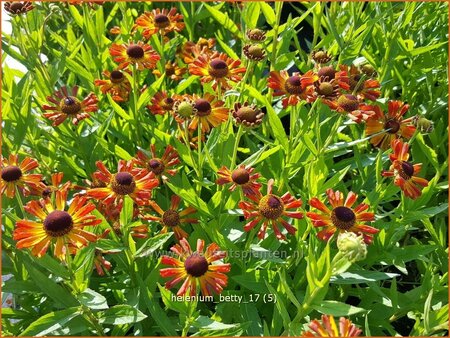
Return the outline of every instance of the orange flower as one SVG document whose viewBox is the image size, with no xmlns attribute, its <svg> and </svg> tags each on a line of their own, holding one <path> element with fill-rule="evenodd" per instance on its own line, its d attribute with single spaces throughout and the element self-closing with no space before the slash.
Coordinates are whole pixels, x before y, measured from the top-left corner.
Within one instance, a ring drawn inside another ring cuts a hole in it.
<svg viewBox="0 0 450 338">
<path fill-rule="evenodd" d="M 199 55 L 195 61 L 189 64 L 189 74 L 201 76 L 201 82 L 204 83 L 213 82 L 213 88 L 215 91 L 219 83 L 223 91 L 231 88 L 229 81 L 238 82 L 242 79 L 241 73 L 245 73 L 246 69 L 243 67 L 239 67 L 241 60 L 233 60 L 223 53 L 216 52 L 211 55 L 205 54 Z"/>
<path fill-rule="evenodd" d="M 57 172 L 59 173 L 54 173 L 51 175 L 51 179 L 52 183 L 49 185 L 46 184 L 45 180 L 42 180 L 42 185 L 38 186 L 38 188 L 33 190 L 32 194 L 35 195 L 39 195 L 43 197 L 44 198 L 50 198 L 55 191 L 66 189 L 70 189 L 72 186 L 71 182 L 69 181 L 64 184 L 62 184 L 63 174 L 64 176 L 63 172 Z"/>
<path fill-rule="evenodd" d="M 339 65 L 340 69 L 348 73 L 349 75 L 349 80 L 350 90 L 357 95 L 359 99 L 363 100 L 365 99 L 373 101 L 380 97 L 381 93 L 379 89 L 380 89 L 380 84 L 378 80 L 370 78 L 366 80 L 362 79 L 364 75 L 358 68 L 353 65 L 352 64 L 350 68 L 346 65 Z"/>
<path fill-rule="evenodd" d="M 209 133 L 212 128 L 216 127 L 220 124 L 228 119 L 228 108 L 224 107 L 224 102 L 216 99 L 212 94 L 206 93 L 202 98 L 194 94 L 193 97 L 194 106 L 193 104 L 194 111 L 194 115 L 189 125 L 189 129 L 193 130 L 197 129 L 198 123 L 201 123 L 202 133 Z"/>
<path fill-rule="evenodd" d="M 406 139 L 411 138 L 416 130 L 416 128 L 413 123 L 414 117 L 403 119 L 404 114 L 405 114 L 410 106 L 400 101 L 388 101 L 388 111 L 387 115 L 384 114 L 379 106 L 369 106 L 375 113 L 367 120 L 366 127 L 366 137 L 384 131 L 384 133 L 373 136 L 370 140 L 371 144 L 384 150 L 388 149 L 393 139 L 402 137 Z"/>
<path fill-rule="evenodd" d="M 177 53 L 184 63 L 188 64 L 192 63 L 201 55 L 210 55 L 213 53 L 213 49 L 216 43 L 215 39 L 211 38 L 210 39 L 200 38 L 197 43 L 189 41 L 183 44 L 181 48 Z"/>
<path fill-rule="evenodd" d="M 374 213 L 365 211 L 370 207 L 363 202 L 354 208 L 351 208 L 357 199 L 357 195 L 350 191 L 344 203 L 344 195 L 339 191 L 334 192 L 332 189 L 327 189 L 327 193 L 328 201 L 334 209 L 331 210 L 317 198 L 312 198 L 309 203 L 312 207 L 321 211 L 321 213 L 307 212 L 306 214 L 311 220 L 315 227 L 320 227 L 325 226 L 325 229 L 320 231 L 316 236 L 323 241 L 327 241 L 336 231 L 343 232 L 347 231 L 362 235 L 366 244 L 370 244 L 373 240 L 371 235 L 380 232 L 375 228 L 364 224 L 365 221 L 374 221 Z"/>
<path fill-rule="evenodd" d="M 303 213 L 296 211 L 287 211 L 290 209 L 297 209 L 302 205 L 302 201 L 300 199 L 296 199 L 288 192 L 280 197 L 272 193 L 274 179 L 269 179 L 267 187 L 267 193 L 264 197 L 259 191 L 256 195 L 247 195 L 253 202 L 241 201 L 238 206 L 243 210 L 245 219 L 250 220 L 244 227 L 244 230 L 248 232 L 261 222 L 258 238 L 264 239 L 268 225 L 271 224 L 277 240 L 286 239 L 286 236 L 281 233 L 278 227 L 280 223 L 287 231 L 291 235 L 295 234 L 296 230 L 293 226 L 283 219 L 283 216 L 299 219 L 303 217 Z"/>
<path fill-rule="evenodd" d="M 2 165 L 1 171 L 0 192 L 2 194 L 6 192 L 6 197 L 13 198 L 15 195 L 15 189 L 16 187 L 26 196 L 38 191 L 45 189 L 45 185 L 41 182 L 42 178 L 42 174 L 29 174 L 29 172 L 38 167 L 38 162 L 30 157 L 27 157 L 18 165 L 18 155 L 14 155 L 10 154 L 8 159 L 2 156 L 0 157 Z"/>
<path fill-rule="evenodd" d="M 331 100 L 328 98 L 322 98 L 322 102 L 323 102 L 330 107 L 330 109 L 342 114 L 345 114 L 351 119 L 357 123 L 359 123 L 363 121 L 367 121 L 374 113 L 371 106 L 366 105 L 361 103 L 359 99 L 355 96 L 351 94 L 342 94 L 336 99 Z"/>
<path fill-rule="evenodd" d="M 34 7 L 31 1 L 26 1 L 22 2 L 18 1 L 11 2 L 13 1 L 7 1 L 9 2 L 5 2 L 4 9 L 11 14 L 14 15 L 22 14 L 32 10 Z"/>
<path fill-rule="evenodd" d="M 96 271 L 99 276 L 104 276 L 106 272 L 110 270 L 112 266 L 110 262 L 105 259 L 101 251 L 97 250 L 95 252 L 94 262 L 94 266 Z"/>
<path fill-rule="evenodd" d="M 302 333 L 302 336 L 311 337 L 354 337 L 359 336 L 363 331 L 356 326 L 349 320 L 343 317 L 340 317 L 339 324 L 339 329 L 333 316 L 326 315 L 322 315 L 320 323 L 317 319 L 311 321 L 309 325 L 310 331 L 306 331 Z"/>
<path fill-rule="evenodd" d="M 413 164 L 409 161 L 408 163 L 409 155 L 408 151 L 410 146 L 406 143 L 404 143 L 399 139 L 392 139 L 391 146 L 393 153 L 389 156 L 392 163 L 389 171 L 383 171 L 381 176 L 390 177 L 394 177 L 394 184 L 402 190 L 406 196 L 412 199 L 416 199 L 421 195 L 421 191 L 420 187 L 424 187 L 428 186 L 428 180 L 415 176 L 421 171 L 422 164 Z"/>
<path fill-rule="evenodd" d="M 138 27 L 143 28 L 142 34 L 144 38 L 149 39 L 153 35 L 159 32 L 163 35 L 173 31 L 180 32 L 185 26 L 184 22 L 179 22 L 183 19 L 183 15 L 177 13 L 177 9 L 172 7 L 170 11 L 165 8 L 161 11 L 158 7 L 150 12 L 146 12 L 137 18 L 134 28 Z"/>
<path fill-rule="evenodd" d="M 111 72 L 105 70 L 102 74 L 108 79 L 102 80 L 98 79 L 94 81 L 95 86 L 100 86 L 100 90 L 101 90 L 103 94 L 109 93 L 114 101 L 121 102 L 128 101 L 129 94 L 131 90 L 131 85 L 129 81 L 123 73 L 123 72 L 119 70 L 115 70 Z M 130 75 L 132 73 L 128 72 Z"/>
<path fill-rule="evenodd" d="M 150 206 L 161 216 L 147 215 L 142 218 L 146 220 L 156 221 L 160 223 L 163 227 L 160 233 L 165 233 L 171 230 L 173 231 L 178 241 L 183 238 L 187 238 L 188 234 L 182 229 L 181 225 L 184 223 L 198 223 L 198 220 L 193 218 L 185 218 L 185 216 L 189 215 L 196 212 L 196 209 L 192 207 L 188 207 L 182 211 L 178 211 L 181 200 L 180 196 L 174 195 L 171 198 L 171 203 L 170 208 L 165 211 L 163 211 L 159 205 L 154 201 L 150 201 Z"/>
<path fill-rule="evenodd" d="M 17 249 L 32 248 L 32 254 L 38 257 L 43 256 L 52 242 L 55 243 L 54 255 L 59 259 L 63 261 L 68 253 L 66 245 L 75 249 L 85 246 L 89 243 L 98 240 L 96 235 L 83 229 L 85 226 L 94 226 L 102 222 L 90 213 L 95 209 L 95 205 L 87 202 L 87 197 L 75 196 L 67 211 L 65 211 L 67 196 L 67 189 L 56 191 L 56 207 L 49 198 L 40 202 L 35 200 L 29 202 L 24 208 L 27 212 L 40 219 L 40 221 L 22 220 L 16 222 L 16 228 L 13 234 L 13 239 L 17 241 Z"/>
<path fill-rule="evenodd" d="M 224 274 L 229 272 L 231 268 L 231 264 L 211 264 L 226 257 L 226 252 L 220 251 L 218 245 L 213 243 L 208 246 L 203 254 L 204 246 L 204 242 L 201 238 L 197 240 L 197 247 L 195 252 L 193 252 L 187 240 L 184 237 L 179 244 L 174 245 L 171 249 L 178 257 L 162 256 L 161 260 L 161 264 L 173 266 L 169 268 L 160 269 L 160 275 L 165 278 L 170 277 L 174 278 L 170 281 L 166 282 L 165 287 L 168 289 L 183 281 L 182 287 L 178 290 L 177 295 L 181 296 L 187 293 L 191 296 L 197 295 L 197 285 L 200 285 L 201 293 L 205 296 L 211 296 L 213 293 L 220 294 L 227 283 L 227 276 Z"/>
<path fill-rule="evenodd" d="M 181 98 L 180 96 L 175 94 L 170 97 L 166 94 L 168 93 L 164 91 L 161 92 L 157 92 L 153 97 L 151 101 L 152 105 L 148 105 L 147 108 L 153 115 L 163 115 L 172 111 L 176 102 L 182 99 Z"/>
<path fill-rule="evenodd" d="M 281 71 L 271 71 L 268 80 L 268 87 L 274 89 L 274 96 L 285 96 L 282 101 L 283 107 L 285 108 L 289 105 L 296 105 L 301 100 L 305 100 L 310 103 L 314 100 L 313 95 L 314 92 L 313 85 L 318 78 L 312 71 L 309 71 L 303 75 L 294 72 L 290 77 L 287 71 L 283 70 Z"/>
<path fill-rule="evenodd" d="M 149 69 L 153 69 L 156 67 L 156 63 L 160 60 L 160 56 L 150 45 L 144 44 L 140 41 L 136 43 L 131 42 L 127 44 L 121 44 L 121 45 L 113 43 L 109 50 L 111 55 L 114 59 L 115 62 L 119 63 L 119 69 L 125 69 L 128 65 L 133 64 L 137 65 L 138 70 L 142 70 L 145 68 Z"/>
<path fill-rule="evenodd" d="M 237 101 L 231 111 L 231 115 L 232 115 L 234 119 L 236 124 L 241 124 L 249 128 L 254 128 L 259 126 L 262 122 L 265 115 L 263 111 L 254 104 L 249 104 L 248 102 L 244 102 L 244 105 Z"/>
<path fill-rule="evenodd" d="M 158 186 L 158 180 L 154 178 L 154 174 L 144 169 L 133 168 L 135 162 L 120 160 L 118 166 L 118 172 L 115 174 L 111 174 L 110 172 L 101 161 L 97 161 L 96 165 L 99 170 L 94 173 L 96 179 L 106 184 L 106 187 L 93 188 L 86 191 L 86 195 L 97 200 L 101 200 L 104 204 L 108 205 L 112 203 L 117 203 L 121 205 L 123 198 L 127 195 L 131 197 L 137 205 L 143 205 L 147 204 L 151 197 L 151 190 L 157 186 Z"/>
<path fill-rule="evenodd" d="M 179 81 L 183 79 L 183 75 L 186 73 L 187 69 L 186 67 L 179 67 L 177 61 L 173 62 L 167 61 L 165 65 L 165 72 L 166 76 L 174 81 Z M 159 78 L 162 74 L 161 73 L 158 69 L 155 69 L 152 73 L 157 77 Z"/>
<path fill-rule="evenodd" d="M 68 118 L 72 118 L 72 123 L 76 125 L 82 120 L 90 117 L 90 113 L 98 110 L 97 104 L 98 100 L 95 94 L 91 93 L 84 99 L 81 101 L 77 98 L 78 86 L 73 87 L 70 96 L 66 86 L 64 86 L 53 94 L 53 96 L 48 96 L 47 100 L 54 104 L 52 105 L 43 105 L 42 109 L 52 112 L 43 113 L 43 116 L 53 121 L 53 126 L 57 126 Z"/>
<path fill-rule="evenodd" d="M 177 173 L 177 169 L 170 169 L 180 163 L 177 151 L 170 145 L 167 146 L 162 157 L 160 159 L 157 155 L 156 150 L 156 146 L 153 144 L 151 144 L 150 149 L 152 157 L 148 157 L 145 153 L 139 150 L 136 157 L 135 162 L 138 166 L 145 168 L 149 171 L 153 173 L 154 176 L 159 177 L 165 182 L 169 179 L 168 175 L 173 176 Z"/>
<path fill-rule="evenodd" d="M 262 185 L 255 181 L 262 176 L 258 173 L 253 174 L 254 169 L 249 166 L 241 165 L 232 171 L 223 165 L 218 172 L 219 177 L 216 181 L 217 184 L 222 185 L 232 183 L 229 189 L 230 191 L 234 191 L 238 185 L 240 186 L 246 196 L 259 194 L 259 190 Z"/>
</svg>

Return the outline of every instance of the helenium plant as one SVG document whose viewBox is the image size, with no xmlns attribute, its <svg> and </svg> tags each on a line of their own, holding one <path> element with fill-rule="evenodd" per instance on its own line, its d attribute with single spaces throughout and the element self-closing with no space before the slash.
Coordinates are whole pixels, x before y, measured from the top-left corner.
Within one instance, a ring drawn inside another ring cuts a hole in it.
<svg viewBox="0 0 450 338">
<path fill-rule="evenodd" d="M 448 6 L 446 2 L 199 2 L 91 1 L 71 0 L 63 1 L 5 1 L 2 8 L 2 145 L 0 191 L 2 195 L 2 336 L 444 336 L 448 334 Z"/>
</svg>

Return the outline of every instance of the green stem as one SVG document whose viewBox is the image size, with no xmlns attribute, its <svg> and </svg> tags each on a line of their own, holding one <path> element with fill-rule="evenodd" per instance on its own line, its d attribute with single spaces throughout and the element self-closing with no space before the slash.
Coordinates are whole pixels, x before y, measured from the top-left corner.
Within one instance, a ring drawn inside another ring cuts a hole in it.
<svg viewBox="0 0 450 338">
<path fill-rule="evenodd" d="M 198 150 L 197 148 L 198 154 L 198 179 L 199 181 L 197 187 L 197 192 L 200 196 L 200 193 L 202 188 L 203 176 L 203 172 L 202 168 L 203 164 L 202 151 L 202 127 L 201 120 L 199 117 L 197 130 L 198 134 Z"/>
<path fill-rule="evenodd" d="M 135 141 L 138 143 L 140 142 L 141 130 L 140 117 L 138 111 L 138 76 L 136 66 L 134 63 L 132 66 L 133 88 L 133 118 L 135 126 L 135 131 L 136 137 Z"/>
<path fill-rule="evenodd" d="M 22 217 L 25 217 L 25 212 L 23 202 L 20 195 L 19 190 L 16 184 L 15 189 L 15 191 L 17 199 L 19 206 L 20 209 L 22 213 Z"/>
<path fill-rule="evenodd" d="M 242 135 L 243 129 L 242 125 L 239 125 L 236 137 L 235 138 L 235 143 L 234 145 L 232 158 L 231 162 L 230 169 L 235 167 L 236 160 L 238 149 L 239 143 Z"/>
</svg>

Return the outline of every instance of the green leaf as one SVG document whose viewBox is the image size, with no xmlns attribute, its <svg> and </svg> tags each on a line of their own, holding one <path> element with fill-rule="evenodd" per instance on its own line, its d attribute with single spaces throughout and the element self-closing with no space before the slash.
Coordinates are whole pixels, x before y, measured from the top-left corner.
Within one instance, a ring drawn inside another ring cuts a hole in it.
<svg viewBox="0 0 450 338">
<path fill-rule="evenodd" d="M 236 324 L 227 324 L 216 321 L 205 316 L 200 316 L 191 324 L 196 328 L 198 328 L 201 336 L 238 336 L 242 335 L 245 330 L 249 325 L 250 323 L 248 322 Z"/>
<path fill-rule="evenodd" d="M 228 30 L 241 40 L 242 38 L 242 34 L 234 22 L 229 18 L 228 14 L 220 11 L 214 7 L 208 5 L 208 4 L 204 3 L 205 8 L 209 11 L 212 17 L 219 22 L 222 26 Z"/>
<path fill-rule="evenodd" d="M 348 271 L 339 275 L 331 277 L 330 282 L 336 284 L 356 284 L 372 282 L 389 279 L 399 276 L 399 274 L 393 273 L 387 273 L 375 271 L 368 271 L 363 270 L 355 272 L 350 272 Z"/>
<path fill-rule="evenodd" d="M 134 202 L 133 201 L 129 196 L 125 196 L 121 212 L 120 213 L 120 221 L 122 226 L 125 226 L 131 223 L 133 216 L 133 206 Z"/>
<path fill-rule="evenodd" d="M 120 105 L 115 102 L 109 94 L 108 93 L 107 97 L 110 104 L 115 112 L 126 121 L 129 121 L 131 118 Z"/>
<path fill-rule="evenodd" d="M 330 301 L 324 300 L 318 305 L 311 304 L 311 307 L 319 312 L 323 314 L 335 316 L 349 316 L 357 313 L 366 312 L 367 310 L 340 302 L 336 301 Z"/>
<path fill-rule="evenodd" d="M 79 296 L 78 294 L 78 299 L 80 303 L 90 308 L 90 309 L 99 310 L 108 309 L 107 301 L 105 297 L 97 292 L 91 289 L 88 288 L 82 292 Z"/>
<path fill-rule="evenodd" d="M 137 257 L 147 257 L 151 255 L 165 243 L 166 243 L 173 234 L 172 232 L 168 232 L 170 233 L 161 234 L 157 235 L 146 240 L 146 241 L 136 252 L 134 256 Z"/>
<path fill-rule="evenodd" d="M 137 309 L 136 309 L 129 305 L 124 304 L 118 305 L 112 307 L 105 311 L 100 312 L 98 315 L 98 320 L 100 324 L 110 324 L 114 325 L 133 324 L 143 320 L 148 317 Z"/>
<path fill-rule="evenodd" d="M 265 2 L 260 2 L 261 9 L 265 17 L 267 22 L 270 26 L 274 27 L 274 26 L 276 22 L 276 17 L 274 9 L 271 6 L 271 5 Z"/>
<path fill-rule="evenodd" d="M 20 336 L 43 336 L 51 334 L 55 331 L 61 329 L 66 326 L 68 322 L 81 314 L 80 310 L 77 306 L 63 310 L 59 311 L 51 312 L 41 317 L 32 323 L 22 332 L 21 332 Z"/>
</svg>

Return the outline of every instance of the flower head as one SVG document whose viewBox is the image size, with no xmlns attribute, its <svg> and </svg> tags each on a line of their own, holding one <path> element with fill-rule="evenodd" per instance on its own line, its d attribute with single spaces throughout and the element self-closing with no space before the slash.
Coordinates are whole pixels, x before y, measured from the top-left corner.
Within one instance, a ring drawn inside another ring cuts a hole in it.
<svg viewBox="0 0 450 338">
<path fill-rule="evenodd" d="M 210 55 L 214 53 L 213 49 L 216 43 L 216 40 L 212 38 L 208 39 L 200 38 L 197 43 L 189 41 L 183 44 L 182 48 L 178 52 L 179 56 L 183 61 L 184 63 L 189 64 L 193 62 L 201 55 Z"/>
<path fill-rule="evenodd" d="M 321 213 L 311 212 L 306 213 L 315 227 L 325 227 L 325 229 L 320 231 L 317 235 L 320 240 L 328 241 L 335 232 L 352 232 L 362 235 L 366 244 L 370 244 L 373 240 L 372 235 L 379 232 L 379 230 L 364 223 L 365 222 L 374 220 L 374 213 L 368 211 L 369 205 L 362 203 L 354 208 L 352 208 L 357 199 L 357 195 L 350 191 L 344 202 L 344 195 L 339 191 L 335 191 L 329 189 L 326 191 L 329 203 L 332 207 L 331 210 L 317 198 L 313 198 L 308 202 L 312 207 L 318 209 Z"/>
<path fill-rule="evenodd" d="M 143 43 L 140 41 L 136 43 L 131 42 L 127 44 L 117 44 L 113 43 L 109 50 L 111 55 L 114 59 L 115 62 L 119 63 L 119 69 L 123 69 L 131 64 L 135 64 L 139 70 L 148 69 L 153 69 L 156 67 L 156 63 L 160 60 L 160 55 L 149 45 Z"/>
<path fill-rule="evenodd" d="M 426 179 L 416 176 L 421 171 L 422 164 L 414 164 L 408 161 L 409 157 L 409 147 L 408 143 L 404 143 L 399 139 L 393 139 L 391 143 L 391 147 L 393 151 L 389 156 L 392 163 L 389 171 L 383 171 L 382 175 L 386 177 L 394 177 L 394 184 L 402 190 L 406 196 L 412 199 L 418 198 L 421 194 L 421 187 L 427 187 L 429 182 Z"/>
<path fill-rule="evenodd" d="M 167 146 L 162 156 L 158 157 L 155 144 L 150 145 L 151 157 L 147 156 L 144 152 L 138 151 L 135 161 L 136 165 L 140 167 L 146 168 L 149 172 L 153 173 L 154 177 L 161 178 L 165 182 L 169 179 L 168 175 L 173 176 L 178 172 L 175 168 L 180 162 L 177 151 L 170 145 Z"/>
<path fill-rule="evenodd" d="M 163 115 L 172 111 L 177 101 L 181 100 L 180 96 L 175 94 L 170 96 L 164 91 L 155 93 L 151 101 L 151 105 L 148 105 L 147 108 L 153 115 Z"/>
<path fill-rule="evenodd" d="M 201 292 L 204 296 L 211 296 L 213 293 L 220 294 L 227 283 L 227 276 L 224 274 L 229 272 L 231 268 L 230 263 L 224 264 L 222 263 L 212 264 L 226 257 L 226 252 L 220 251 L 218 245 L 214 243 L 209 245 L 204 254 L 204 241 L 200 239 L 197 240 L 197 244 L 196 251 L 193 252 L 186 238 L 182 238 L 179 244 L 174 245 L 171 249 L 178 257 L 163 256 L 160 263 L 173 267 L 161 269 L 160 274 L 163 278 L 174 277 L 171 281 L 166 282 L 165 286 L 168 290 L 182 281 L 184 282 L 177 293 L 178 297 L 187 293 L 191 296 L 197 295 L 197 286 L 199 285 Z"/>
<path fill-rule="evenodd" d="M 136 23 L 134 27 L 143 28 L 142 35 L 147 39 L 158 32 L 163 35 L 173 31 L 179 32 L 186 26 L 182 21 L 183 15 L 177 13 L 177 8 L 171 8 L 171 10 L 157 8 L 150 12 L 146 12 L 137 18 Z"/>
<path fill-rule="evenodd" d="M 310 331 L 303 332 L 301 336 L 312 337 L 354 337 L 358 336 L 363 332 L 348 319 L 341 317 L 339 321 L 339 328 L 336 324 L 334 317 L 326 315 L 322 315 L 321 322 L 316 319 L 311 321 L 309 325 Z"/>
<path fill-rule="evenodd" d="M 257 44 L 248 44 L 250 45 L 245 45 L 243 48 L 243 52 L 246 57 L 250 60 L 256 61 L 260 61 L 264 59 L 266 57 L 266 53 L 264 49 L 261 45 Z"/>
<path fill-rule="evenodd" d="M 366 79 L 367 75 L 362 72 L 356 67 L 352 65 L 350 68 L 346 65 L 340 65 L 340 70 L 348 73 L 349 79 L 350 90 L 362 100 L 366 99 L 368 100 L 375 101 L 381 94 L 380 89 L 380 84 L 378 80 L 370 78 Z"/>
<path fill-rule="evenodd" d="M 242 188 L 243 191 L 246 196 L 253 195 L 258 195 L 260 189 L 262 185 L 255 181 L 262 176 L 258 173 L 254 173 L 254 168 L 249 167 L 251 166 L 240 165 L 232 171 L 223 165 L 218 172 L 218 177 L 219 177 L 216 181 L 217 184 L 222 185 L 232 183 L 229 189 L 230 191 L 234 191 L 238 186 Z"/>
<path fill-rule="evenodd" d="M 255 29 L 251 29 L 247 30 L 246 35 L 248 39 L 254 42 L 260 42 L 265 40 L 266 38 L 266 32 L 256 28 Z"/>
<path fill-rule="evenodd" d="M 129 94 L 131 90 L 131 84 L 127 78 L 121 70 L 115 70 L 111 72 L 105 70 L 102 74 L 106 79 L 104 80 L 98 79 L 94 81 L 95 86 L 100 86 L 100 90 L 101 90 L 103 94 L 109 93 L 114 101 L 121 102 L 128 101 Z"/>
<path fill-rule="evenodd" d="M 315 50 L 311 53 L 311 57 L 313 61 L 317 64 L 322 65 L 320 64 L 325 64 L 331 61 L 333 57 L 331 55 L 330 56 L 326 50 Z"/>
<path fill-rule="evenodd" d="M 211 55 L 206 54 L 202 55 L 199 55 L 195 61 L 189 65 L 189 74 L 201 76 L 201 82 L 204 83 L 212 82 L 214 91 L 217 87 L 219 83 L 222 89 L 226 90 L 231 88 L 229 81 L 235 82 L 239 82 L 243 76 L 239 75 L 247 70 L 243 67 L 239 67 L 242 61 L 232 59 L 223 53 L 216 52 Z"/>
<path fill-rule="evenodd" d="M 319 78 L 311 71 L 309 71 L 303 75 L 294 72 L 290 77 L 287 71 L 283 70 L 281 72 L 271 70 L 268 81 L 268 87 L 274 89 L 274 96 L 284 96 L 282 102 L 284 109 L 289 105 L 296 105 L 299 101 L 304 100 L 308 102 L 313 102 L 313 84 Z"/>
<path fill-rule="evenodd" d="M 179 81 L 183 79 L 183 75 L 186 73 L 187 69 L 186 67 L 180 67 L 176 61 L 175 62 L 167 61 L 165 65 L 165 71 L 166 77 L 171 79 L 174 81 Z M 156 75 L 158 77 L 162 76 L 162 74 L 158 69 L 154 69 L 152 73 Z"/>
<path fill-rule="evenodd" d="M 363 237 L 352 232 L 343 232 L 338 235 L 337 241 L 337 245 L 339 252 L 345 256 L 349 261 L 354 262 L 364 260 L 367 254 L 367 246 L 365 242 Z"/>
<path fill-rule="evenodd" d="M 189 215 L 196 212 L 196 209 L 192 207 L 188 207 L 183 210 L 179 210 L 179 206 L 181 201 L 180 197 L 174 194 L 171 199 L 171 203 L 170 208 L 164 211 L 155 201 L 150 201 L 149 205 L 161 216 L 147 215 L 142 218 L 144 219 L 159 222 L 163 227 L 160 233 L 165 233 L 169 231 L 173 231 L 178 241 L 184 238 L 188 238 L 188 234 L 181 228 L 182 224 L 187 223 L 198 223 L 198 220 L 194 218 L 186 218 L 185 216 Z"/>
<path fill-rule="evenodd" d="M 77 98 L 78 86 L 73 87 L 70 93 L 65 86 L 53 94 L 53 96 L 48 96 L 47 99 L 54 105 L 43 105 L 43 110 L 50 112 L 43 113 L 43 116 L 53 121 L 53 126 L 57 126 L 68 118 L 72 119 L 72 123 L 76 125 L 82 120 L 90 117 L 90 113 L 98 110 L 97 104 L 98 100 L 95 94 L 91 93 L 81 101 Z"/>
<path fill-rule="evenodd" d="M 13 239 L 17 241 L 17 248 L 32 248 L 32 254 L 40 258 L 45 254 L 51 243 L 55 243 L 54 255 L 62 261 L 68 253 L 66 245 L 79 248 L 97 240 L 97 235 L 82 229 L 87 226 L 94 226 L 102 222 L 90 213 L 95 209 L 95 205 L 87 202 L 87 197 L 75 196 L 67 211 L 65 211 L 67 196 L 67 189 L 56 191 L 55 206 L 50 199 L 44 199 L 43 203 L 35 200 L 29 202 L 25 207 L 26 211 L 39 219 L 39 221 L 26 220 L 24 219 L 16 222 L 16 227 L 13 234 Z"/>
<path fill-rule="evenodd" d="M 34 9 L 34 6 L 33 6 L 31 1 L 26 1 L 20 2 L 22 1 L 7 1 L 9 2 L 5 2 L 4 9 L 9 13 L 13 15 L 16 15 L 23 14 Z"/>
<path fill-rule="evenodd" d="M 286 239 L 286 236 L 282 234 L 279 228 L 280 223 L 287 231 L 291 235 L 295 234 L 296 230 L 293 226 L 286 221 L 283 217 L 287 217 L 301 219 L 304 215 L 298 211 L 287 211 L 290 209 L 297 209 L 302 205 L 302 201 L 300 199 L 296 199 L 288 192 L 281 196 L 281 197 L 272 193 L 274 179 L 269 179 L 267 187 L 267 194 L 263 196 L 259 191 L 256 195 L 247 195 L 247 197 L 251 199 L 251 202 L 245 201 L 240 201 L 239 206 L 243 211 L 245 219 L 250 221 L 243 228 L 247 232 L 259 225 L 258 239 L 264 239 L 268 225 L 271 224 L 277 240 Z"/>
<path fill-rule="evenodd" d="M 101 201 L 107 205 L 113 203 L 119 203 L 120 205 L 126 195 L 130 196 L 138 206 L 147 204 L 151 197 L 151 190 L 157 186 L 158 186 L 158 180 L 154 178 L 154 174 L 144 169 L 134 168 L 134 161 L 128 161 L 120 160 L 118 166 L 118 171 L 116 174 L 112 174 L 101 161 L 97 161 L 96 165 L 99 170 L 94 173 L 96 179 L 104 183 L 107 187 L 90 188 L 86 193 L 87 196 Z"/>
<path fill-rule="evenodd" d="M 38 167 L 38 162 L 34 159 L 27 157 L 19 164 L 18 155 L 14 155 L 10 154 L 8 158 L 1 156 L 1 168 L 0 191 L 1 195 L 6 192 L 6 197 L 13 198 L 15 195 L 15 189 L 16 187 L 26 196 L 31 194 L 36 191 L 42 191 L 46 186 L 41 182 L 42 178 L 42 174 L 31 174 L 30 172 Z"/>
<path fill-rule="evenodd" d="M 201 128 L 203 133 L 209 133 L 212 128 L 216 127 L 220 124 L 228 119 L 228 108 L 224 107 L 224 102 L 216 99 L 216 97 L 208 93 L 207 93 L 202 97 L 200 97 L 195 94 L 193 96 L 193 107 L 194 115 L 189 125 L 189 129 L 196 130 L 199 123 L 201 123 Z"/>
<path fill-rule="evenodd" d="M 388 101 L 388 114 L 383 113 L 379 106 L 370 106 L 370 109 L 374 111 L 373 115 L 369 117 L 366 123 L 366 137 L 375 134 L 370 140 L 371 144 L 384 150 L 388 149 L 392 141 L 393 140 L 400 137 L 407 139 L 411 138 L 416 130 L 416 128 L 413 123 L 413 117 L 405 119 L 402 118 L 410 106 L 400 101 Z M 383 132 L 385 133 L 378 134 L 378 133 Z"/>
<path fill-rule="evenodd" d="M 241 124 L 247 127 L 252 128 L 261 125 L 263 119 L 265 115 L 260 108 L 256 107 L 256 105 L 246 102 L 243 104 L 236 102 L 231 112 L 234 119 L 237 124 Z"/>
</svg>

